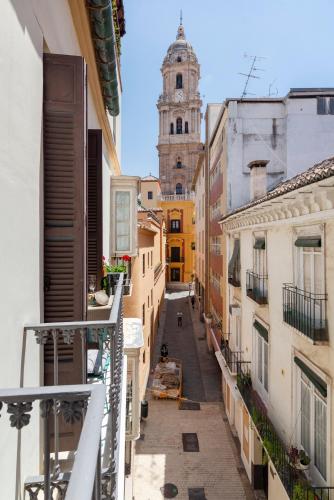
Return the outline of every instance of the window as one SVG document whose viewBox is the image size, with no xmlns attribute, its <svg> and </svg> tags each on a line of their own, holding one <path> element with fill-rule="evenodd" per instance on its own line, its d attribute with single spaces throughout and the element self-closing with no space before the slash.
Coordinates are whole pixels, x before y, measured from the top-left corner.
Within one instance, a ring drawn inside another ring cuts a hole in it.
<svg viewBox="0 0 334 500">
<path fill-rule="evenodd" d="M 153 199 L 153 192 L 152 191 L 148 191 L 147 196 L 148 199 L 151 200 Z"/>
<path fill-rule="evenodd" d="M 179 73 L 176 76 L 176 89 L 180 89 L 183 88 L 182 75 L 183 74 Z"/>
<path fill-rule="evenodd" d="M 254 244 L 253 259 L 253 269 L 254 273 L 260 276 L 265 276 L 267 271 L 266 268 L 266 245 L 265 238 L 261 236 L 255 238 Z"/>
<path fill-rule="evenodd" d="M 142 315 L 143 325 L 145 325 L 145 304 L 143 304 L 142 307 Z"/>
<path fill-rule="evenodd" d="M 176 189 L 175 191 L 177 195 L 179 195 L 183 194 L 183 190 L 182 185 L 181 183 L 177 183 L 176 185 Z"/>
<path fill-rule="evenodd" d="M 116 191 L 116 251 L 128 251 L 130 248 L 130 191 Z"/>
<path fill-rule="evenodd" d="M 173 135 L 174 133 L 174 125 L 172 122 L 170 125 L 170 134 Z"/>
<path fill-rule="evenodd" d="M 176 168 L 182 168 L 182 163 L 179 159 L 176 164 Z"/>
<path fill-rule="evenodd" d="M 240 259 L 240 240 L 238 239 L 234 239 L 231 243 L 233 242 L 233 250 L 230 261 L 229 260 L 228 271 L 228 282 L 234 286 L 238 287 L 239 285 L 240 287 L 240 266 L 241 268 Z"/>
<path fill-rule="evenodd" d="M 210 238 L 211 242 L 210 248 L 212 253 L 215 255 L 221 255 L 221 243 L 220 238 L 219 236 L 215 236 Z"/>
<path fill-rule="evenodd" d="M 177 57 L 177 62 L 181 62 L 182 60 L 180 56 Z"/>
<path fill-rule="evenodd" d="M 181 256 L 180 247 L 171 247 L 171 262 L 180 262 L 181 260 Z"/>
<path fill-rule="evenodd" d="M 195 242 L 191 242 L 191 250 L 195 250 L 196 246 L 195 247 Z"/>
<path fill-rule="evenodd" d="M 153 251 L 151 251 L 151 267 L 153 267 Z"/>
<path fill-rule="evenodd" d="M 188 126 L 188 121 L 185 121 L 185 133 L 188 134 L 189 133 Z"/>
<path fill-rule="evenodd" d="M 144 276 L 145 274 L 145 254 L 143 254 L 142 257 L 142 272 Z"/>
<path fill-rule="evenodd" d="M 314 468 L 316 472 L 320 473 L 322 478 L 326 480 L 327 474 L 327 384 L 307 365 L 298 357 L 294 358 L 297 368 L 297 406 L 296 410 L 299 417 L 299 444 L 305 451 L 311 460 L 311 469 Z"/>
<path fill-rule="evenodd" d="M 143 354 L 143 362 L 145 365 L 146 359 L 146 352 L 144 349 Z"/>
<path fill-rule="evenodd" d="M 257 381 L 267 394 L 268 392 L 268 353 L 269 349 L 268 338 L 268 332 L 264 326 L 256 320 L 255 320 L 253 325 L 255 341 L 255 363 L 256 377 Z"/>
<path fill-rule="evenodd" d="M 153 289 L 151 289 L 151 304 L 153 307 Z"/>
<path fill-rule="evenodd" d="M 334 97 L 317 96 L 317 114 L 321 115 L 330 114 L 334 114 Z"/>
<path fill-rule="evenodd" d="M 147 256 L 147 266 L 149 269 L 150 265 L 150 254 L 148 251 Z"/>
<path fill-rule="evenodd" d="M 235 350 L 240 350 L 241 346 L 241 310 L 239 306 L 240 305 L 235 304 L 230 306 L 230 323 L 231 327 L 232 339 L 234 346 Z"/>
<path fill-rule="evenodd" d="M 171 231 L 172 233 L 176 233 L 180 232 L 180 220 L 171 220 Z"/>
<path fill-rule="evenodd" d="M 176 123 L 176 133 L 178 134 L 182 134 L 182 118 L 178 117 L 180 118 L 177 118 Z"/>
<path fill-rule="evenodd" d="M 148 294 L 147 298 L 148 308 L 150 307 L 150 298 Z"/>
<path fill-rule="evenodd" d="M 297 254 L 297 286 L 301 289 L 311 293 L 319 294 L 324 293 L 323 254 L 321 244 L 321 237 L 309 236 L 311 237 L 298 237 L 295 243 Z"/>
</svg>

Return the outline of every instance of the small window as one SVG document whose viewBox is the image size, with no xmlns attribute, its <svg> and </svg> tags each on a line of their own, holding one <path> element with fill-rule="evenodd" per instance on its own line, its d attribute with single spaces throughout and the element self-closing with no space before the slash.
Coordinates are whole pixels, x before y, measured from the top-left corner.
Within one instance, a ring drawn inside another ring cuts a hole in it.
<svg viewBox="0 0 334 500">
<path fill-rule="evenodd" d="M 172 232 L 176 233 L 180 232 L 180 220 L 171 220 L 171 232 L 174 233 Z"/>
<path fill-rule="evenodd" d="M 176 168 L 180 168 L 178 169 L 182 168 L 182 163 L 179 159 L 176 164 Z"/>
<path fill-rule="evenodd" d="M 269 351 L 268 336 L 268 332 L 259 322 L 255 320 L 253 329 L 255 337 L 255 352 L 256 360 L 255 364 L 257 381 L 268 394 L 268 355 Z"/>
<path fill-rule="evenodd" d="M 143 352 L 143 362 L 145 365 L 146 360 L 145 349 Z"/>
<path fill-rule="evenodd" d="M 178 117 L 180 118 L 177 118 L 176 125 L 176 133 L 178 134 L 182 134 L 182 118 Z"/>
<path fill-rule="evenodd" d="M 150 307 L 150 298 L 148 294 L 147 298 L 148 308 Z"/>
<path fill-rule="evenodd" d="M 174 133 L 174 125 L 172 122 L 170 125 L 170 134 L 173 135 Z"/>
<path fill-rule="evenodd" d="M 150 265 L 150 254 L 148 251 L 147 256 L 147 266 L 149 269 Z"/>
<path fill-rule="evenodd" d="M 142 257 L 142 272 L 144 276 L 145 274 L 145 254 L 143 254 Z"/>
<path fill-rule="evenodd" d="M 145 325 L 145 304 L 143 304 L 142 307 L 142 315 L 143 325 Z"/>
<path fill-rule="evenodd" d="M 177 62 L 181 62 L 182 60 L 182 59 L 179 55 L 177 58 Z"/>
<path fill-rule="evenodd" d="M 153 307 L 153 289 L 151 289 L 151 304 Z"/>
<path fill-rule="evenodd" d="M 152 191 L 148 191 L 147 196 L 149 200 L 152 200 L 153 198 L 153 192 Z"/>
<path fill-rule="evenodd" d="M 188 123 L 186 120 L 185 125 L 185 133 L 188 134 L 189 133 L 188 130 Z"/>
<path fill-rule="evenodd" d="M 177 183 L 176 185 L 176 189 L 175 191 L 177 195 L 179 195 L 183 194 L 183 188 L 181 183 Z"/>
<path fill-rule="evenodd" d="M 194 250 L 195 250 L 195 242 L 191 242 L 191 249 Z"/>
<path fill-rule="evenodd" d="M 151 251 L 151 267 L 153 267 L 153 251 Z"/>
<path fill-rule="evenodd" d="M 183 87 L 182 76 L 183 75 L 179 73 L 179 74 L 176 75 L 176 89 L 182 89 Z"/>
<path fill-rule="evenodd" d="M 317 114 L 326 114 L 326 98 L 324 97 L 317 97 Z"/>
</svg>

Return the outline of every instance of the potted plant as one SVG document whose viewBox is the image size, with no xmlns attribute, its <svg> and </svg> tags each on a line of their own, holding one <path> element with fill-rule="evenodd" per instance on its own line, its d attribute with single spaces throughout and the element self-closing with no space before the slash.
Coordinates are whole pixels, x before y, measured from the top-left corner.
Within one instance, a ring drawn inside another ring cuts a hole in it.
<svg viewBox="0 0 334 500">
<path fill-rule="evenodd" d="M 128 278 L 127 277 L 127 267 L 126 263 L 132 258 L 126 255 L 122 257 L 123 263 L 112 264 L 107 261 L 105 257 L 103 257 L 103 269 L 108 281 L 109 295 L 111 290 L 113 294 L 117 284 L 121 273 L 125 274 L 124 275 L 124 279 Z"/>
<path fill-rule="evenodd" d="M 309 468 L 310 460 L 309 456 L 307 455 L 303 449 L 298 450 L 300 449 L 292 446 L 289 451 L 288 453 L 290 465 L 296 469 L 301 470 L 306 470 Z"/>
</svg>

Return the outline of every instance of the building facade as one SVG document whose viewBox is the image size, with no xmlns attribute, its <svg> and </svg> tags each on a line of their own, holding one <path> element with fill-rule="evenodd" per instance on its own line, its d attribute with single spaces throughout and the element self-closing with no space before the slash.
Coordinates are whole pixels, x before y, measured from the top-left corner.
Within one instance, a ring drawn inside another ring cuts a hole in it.
<svg viewBox="0 0 334 500">
<path fill-rule="evenodd" d="M 206 140 L 208 144 L 206 151 L 209 180 L 208 197 L 209 215 L 210 219 L 208 239 L 209 285 L 208 289 L 210 309 L 208 313 L 212 316 L 211 329 L 219 340 L 222 333 L 228 333 L 228 319 L 225 313 L 228 276 L 224 276 L 222 272 L 227 256 L 225 235 L 217 230 L 217 222 L 221 216 L 247 203 L 250 198 L 250 191 L 254 189 L 254 197 L 258 195 L 256 191 L 265 183 L 265 189 L 270 190 L 285 179 L 303 171 L 313 163 L 333 154 L 334 150 L 334 89 L 317 89 L 293 89 L 283 98 L 261 98 L 227 99 L 221 107 L 215 124 Z M 258 165 L 265 167 L 266 177 L 261 176 L 261 169 L 257 169 L 259 175 L 251 186 L 252 168 Z M 217 111 L 217 105 L 212 109 Z"/>
<path fill-rule="evenodd" d="M 167 258 L 170 264 L 167 280 L 177 282 L 188 282 L 192 280 L 195 244 L 193 219 L 194 215 L 194 207 L 191 186 L 199 153 L 202 148 L 200 140 L 201 116 L 201 101 L 198 86 L 200 75 L 200 67 L 192 46 L 187 42 L 182 24 L 179 25 L 176 40 L 169 47 L 161 69 L 163 80 L 163 92 L 160 96 L 157 105 L 159 113 L 159 135 L 157 148 L 159 156 L 159 177 L 161 185 L 161 205 L 164 211 L 167 227 Z"/>
<path fill-rule="evenodd" d="M 333 344 L 334 328 L 333 305 L 333 266 L 334 206 L 333 202 L 334 160 L 330 158 L 314 166 L 266 193 L 265 184 L 257 199 L 223 217 L 221 223 L 227 239 L 228 260 L 223 269 L 230 276 L 225 313 L 228 318 L 229 335 L 221 346 L 216 345 L 216 356 L 222 369 L 224 401 L 229 421 L 235 428 L 240 441 L 242 459 L 249 478 L 255 489 L 264 489 L 268 498 L 277 500 L 289 498 L 332 498 L 334 477 L 333 436 L 334 413 L 333 408 Z M 265 172 L 251 171 L 251 177 L 264 176 Z M 264 169 L 260 166 L 253 169 Z"/>
</svg>

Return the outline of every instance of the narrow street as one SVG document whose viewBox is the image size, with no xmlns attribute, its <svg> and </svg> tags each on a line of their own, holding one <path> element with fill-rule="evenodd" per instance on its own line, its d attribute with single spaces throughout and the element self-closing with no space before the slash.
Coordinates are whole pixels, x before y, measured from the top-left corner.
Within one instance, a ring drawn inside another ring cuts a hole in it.
<svg viewBox="0 0 334 500">
<path fill-rule="evenodd" d="M 134 500 L 158 500 L 166 498 L 176 498 L 180 500 L 223 500 L 254 499 L 227 422 L 221 396 L 221 374 L 213 354 L 208 353 L 205 337 L 204 325 L 199 321 L 197 308 L 193 312 L 187 292 L 171 292 L 166 294 L 165 309 L 162 315 L 161 328 L 156 343 L 155 363 L 159 358 L 160 347 L 162 342 L 168 343 L 169 356 L 181 359 L 183 366 L 183 397 L 190 402 L 199 402 L 198 410 L 181 410 L 177 401 L 152 399 L 148 387 L 149 418 L 141 424 L 141 439 L 137 441 L 133 471 L 134 477 Z M 195 448 L 191 451 L 184 451 L 184 440 L 187 433 L 192 434 L 191 440 L 195 440 Z M 183 312 L 183 327 L 177 327 L 176 312 Z M 198 451 L 196 451 L 196 436 L 198 441 Z"/>
</svg>

